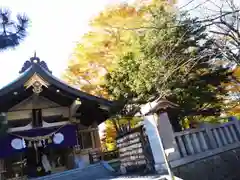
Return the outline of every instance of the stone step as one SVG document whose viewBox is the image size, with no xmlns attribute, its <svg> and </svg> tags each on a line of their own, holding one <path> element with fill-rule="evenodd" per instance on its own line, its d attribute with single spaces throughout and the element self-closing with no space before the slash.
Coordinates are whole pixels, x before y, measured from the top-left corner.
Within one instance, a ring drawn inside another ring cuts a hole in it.
<svg viewBox="0 0 240 180">
<path fill-rule="evenodd" d="M 168 175 L 153 175 L 151 176 L 121 176 L 112 178 L 108 178 L 96 179 L 99 180 L 172 180 L 172 178 Z M 174 176 L 175 179 L 173 180 L 183 180 L 179 178 L 177 178 L 179 177 Z"/>
</svg>

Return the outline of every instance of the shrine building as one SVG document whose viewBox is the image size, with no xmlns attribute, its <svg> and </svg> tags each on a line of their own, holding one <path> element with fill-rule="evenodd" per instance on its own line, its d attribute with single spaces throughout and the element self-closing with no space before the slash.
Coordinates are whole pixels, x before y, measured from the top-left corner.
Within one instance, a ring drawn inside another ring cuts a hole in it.
<svg viewBox="0 0 240 180">
<path fill-rule="evenodd" d="M 0 171 L 2 179 L 9 179 L 22 176 L 33 177 L 45 175 L 42 163 L 42 155 L 46 154 L 51 165 L 51 174 L 73 168 L 73 155 L 81 157 L 86 163 L 89 163 L 89 157 L 88 156 L 89 150 L 100 149 L 100 141 L 98 133 L 98 125 L 110 117 L 113 108 L 115 103 L 111 101 L 88 94 L 70 86 L 53 76 L 46 63 L 35 56 L 26 61 L 20 71 L 20 76 L 15 80 L 0 90 L 0 112 L 5 120 L 2 124 L 6 124 L 7 128 L 5 132 L 0 135 Z"/>
</svg>

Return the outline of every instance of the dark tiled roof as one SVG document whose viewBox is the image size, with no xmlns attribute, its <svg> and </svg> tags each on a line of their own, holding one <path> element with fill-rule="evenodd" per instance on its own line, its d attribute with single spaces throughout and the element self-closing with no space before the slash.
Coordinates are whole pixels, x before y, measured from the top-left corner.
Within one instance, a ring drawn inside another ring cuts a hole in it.
<svg viewBox="0 0 240 180">
<path fill-rule="evenodd" d="M 88 180 L 107 179 L 111 179 L 117 176 L 116 175 L 113 171 L 111 171 L 104 167 L 103 163 L 99 162 L 101 163 L 94 164 L 82 169 L 75 169 L 66 171 L 59 173 L 54 174 L 38 178 L 34 178 L 34 180 Z"/>
</svg>

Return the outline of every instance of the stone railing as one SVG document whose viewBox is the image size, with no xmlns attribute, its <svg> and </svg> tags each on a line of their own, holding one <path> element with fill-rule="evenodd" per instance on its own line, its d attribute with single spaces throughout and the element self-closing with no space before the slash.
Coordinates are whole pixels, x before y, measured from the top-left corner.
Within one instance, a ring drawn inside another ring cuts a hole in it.
<svg viewBox="0 0 240 180">
<path fill-rule="evenodd" d="M 143 122 L 152 152 L 154 161 L 155 170 L 159 173 L 165 173 L 171 169 L 174 175 L 183 179 L 194 179 L 198 180 L 205 179 L 224 179 L 228 180 L 233 179 L 240 179 L 240 173 L 237 168 L 240 163 L 239 159 L 240 155 L 240 130 L 239 125 L 240 121 L 235 118 L 231 121 L 223 124 L 211 125 L 206 125 L 204 128 L 192 129 L 176 133 L 173 130 L 172 125 L 167 113 L 159 110 L 159 107 L 155 108 L 157 103 L 152 102 L 145 105 L 144 107 L 148 108 L 149 112 L 141 112 L 146 115 L 143 118 Z"/>
<path fill-rule="evenodd" d="M 199 129 L 192 129 L 176 133 L 174 133 L 177 146 L 181 156 L 182 157 L 193 155 L 218 148 L 220 148 L 239 142 L 240 138 L 239 127 L 238 129 L 239 123 L 238 121 L 231 121 L 231 122 L 220 124 Z"/>
<path fill-rule="evenodd" d="M 198 180 L 205 179 L 222 179 L 223 177 L 227 180 L 240 178 L 240 174 L 237 169 L 233 168 L 239 163 L 240 143 L 240 135 L 239 120 L 235 120 L 222 124 L 212 125 L 208 125 L 204 128 L 194 129 L 187 130 L 182 132 L 174 133 L 174 138 L 173 140 L 176 145 L 175 152 L 179 154 L 176 158 L 171 160 L 170 163 L 172 169 L 175 175 L 184 179 L 194 179 Z M 196 176 L 197 173 L 201 176 Z"/>
</svg>

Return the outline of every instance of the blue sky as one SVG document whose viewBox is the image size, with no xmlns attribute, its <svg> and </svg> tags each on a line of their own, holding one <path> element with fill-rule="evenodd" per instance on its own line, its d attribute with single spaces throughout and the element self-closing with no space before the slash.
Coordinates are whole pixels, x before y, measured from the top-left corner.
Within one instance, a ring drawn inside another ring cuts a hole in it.
<svg viewBox="0 0 240 180">
<path fill-rule="evenodd" d="M 32 56 L 35 50 L 36 50 L 38 57 L 46 62 L 55 76 L 60 77 L 62 72 L 66 68 L 67 62 L 74 48 L 76 43 L 84 33 L 88 31 L 88 21 L 108 4 L 124 0 L 88 0 L 84 1 L 78 0 L 23 0 L 1 0 L 0 6 L 8 8 L 12 11 L 12 16 L 15 17 L 16 13 L 25 13 L 31 20 L 31 26 L 29 29 L 29 35 L 23 42 L 23 43 L 14 50 L 9 50 L 0 52 L 0 58 L 1 62 L 0 69 L 0 87 L 4 86 L 15 79 L 19 75 L 18 73 L 24 62 Z M 206 0 L 196 0 L 187 7 L 193 6 L 205 1 Z M 179 0 L 179 7 L 191 0 Z M 202 10 L 194 13 L 196 14 L 202 12 Z"/>
</svg>

